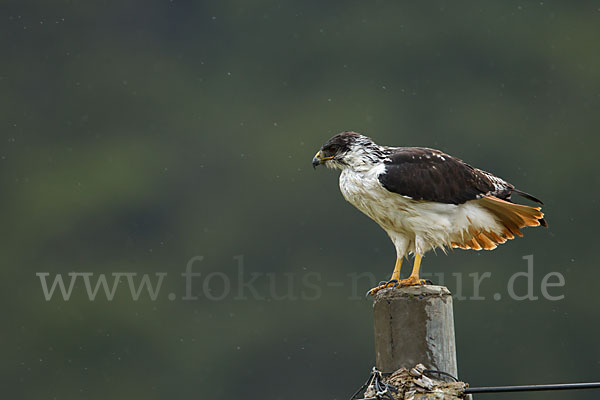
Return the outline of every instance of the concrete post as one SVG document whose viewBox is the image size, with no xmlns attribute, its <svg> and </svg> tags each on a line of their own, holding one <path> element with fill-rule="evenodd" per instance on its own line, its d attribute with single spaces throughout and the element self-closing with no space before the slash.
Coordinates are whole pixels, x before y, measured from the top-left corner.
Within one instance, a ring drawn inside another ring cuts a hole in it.
<svg viewBox="0 0 600 400">
<path fill-rule="evenodd" d="M 451 294 L 447 288 L 442 286 L 425 285 L 400 288 L 390 288 L 382 290 L 375 294 L 374 305 L 374 317 L 376 365 L 381 372 L 393 372 L 402 367 L 411 368 L 420 362 L 427 368 L 446 372 L 457 378 L 457 367 L 452 299 Z"/>
</svg>

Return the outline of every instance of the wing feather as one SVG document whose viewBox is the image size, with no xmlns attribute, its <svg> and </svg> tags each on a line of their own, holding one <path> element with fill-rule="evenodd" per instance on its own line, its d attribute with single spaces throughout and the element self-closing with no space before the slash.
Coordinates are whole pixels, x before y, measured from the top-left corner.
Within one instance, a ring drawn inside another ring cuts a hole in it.
<svg viewBox="0 0 600 400">
<path fill-rule="evenodd" d="M 535 201 L 540 202 L 537 198 L 518 190 L 511 184 L 487 172 L 473 167 L 459 159 L 434 149 L 415 147 L 402 147 L 398 148 L 387 148 L 387 157 L 385 163 L 385 171 L 378 176 L 379 181 L 386 190 L 417 200 L 424 200 L 450 204 L 459 204 L 489 196 L 494 196 L 503 200 L 510 201 L 510 197 L 513 192 Z"/>
</svg>

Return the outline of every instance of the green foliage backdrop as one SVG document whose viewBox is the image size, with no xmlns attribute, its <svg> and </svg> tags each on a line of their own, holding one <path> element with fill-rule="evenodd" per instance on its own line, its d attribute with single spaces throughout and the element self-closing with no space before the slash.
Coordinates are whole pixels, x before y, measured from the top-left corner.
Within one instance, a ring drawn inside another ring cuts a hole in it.
<svg viewBox="0 0 600 400">
<path fill-rule="evenodd" d="M 457 252 L 426 256 L 423 271 L 443 274 L 450 289 L 474 298 L 470 274 L 491 272 L 478 293 L 486 300 L 456 300 L 455 313 L 460 376 L 474 385 L 517 384 L 598 380 L 600 367 L 597 252 L 599 213 L 598 127 L 600 102 L 600 1 L 443 1 L 421 2 L 395 1 L 171 1 L 5 1 L 0 7 L 0 112 L 1 246 L 3 316 L 1 379 L 4 398 L 38 399 L 264 398 L 268 399 L 347 398 L 364 380 L 374 362 L 370 300 L 358 298 L 372 283 L 362 277 L 353 289 L 348 275 L 369 271 L 380 281 L 388 277 L 394 264 L 394 249 L 382 230 L 341 199 L 334 171 L 311 170 L 311 158 L 324 141 L 341 130 L 356 130 L 388 145 L 417 145 L 439 148 L 498 175 L 545 200 L 550 230 L 536 229 L 490 253 Z M 83 282 L 76 283 L 71 300 L 45 300 L 37 273 L 66 274 L 74 271 L 109 275 L 114 272 L 168 273 L 157 299 L 131 300 L 124 278 L 113 301 L 86 298 Z M 506 285 L 513 273 L 525 271 L 525 255 L 534 254 L 535 294 L 547 272 L 562 272 L 566 286 L 551 290 L 564 300 L 517 301 L 506 296 Z M 195 265 L 194 300 L 183 300 L 185 264 L 195 255 L 205 257 Z M 247 290 L 240 296 L 238 285 L 254 276 L 257 295 Z M 531 394 L 510 398 L 559 399 L 559 394 Z M 569 393 L 572 399 L 593 399 L 597 392 Z M 279 299 L 274 292 L 286 294 L 289 286 L 296 297 Z M 463 273 L 462 290 L 452 273 Z M 216 300 L 226 287 L 230 283 L 230 295 Z M 341 288 L 326 284 L 342 280 Z"/>
</svg>

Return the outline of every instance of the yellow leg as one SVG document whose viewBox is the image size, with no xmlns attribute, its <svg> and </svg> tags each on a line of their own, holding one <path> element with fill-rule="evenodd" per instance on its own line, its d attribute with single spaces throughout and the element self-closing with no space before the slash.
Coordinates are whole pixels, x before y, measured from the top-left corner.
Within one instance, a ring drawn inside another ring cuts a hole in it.
<svg viewBox="0 0 600 400">
<path fill-rule="evenodd" d="M 398 286 L 402 287 L 407 286 L 423 285 L 427 282 L 419 278 L 419 272 L 421 264 L 422 256 L 421 254 L 415 254 L 415 260 L 413 265 L 413 269 L 410 276 L 406 279 L 398 281 Z"/>
<path fill-rule="evenodd" d="M 413 265 L 413 269 L 411 273 L 410 278 L 416 278 L 418 281 L 419 277 L 419 273 L 422 256 L 421 254 L 416 254 L 415 256 L 415 260 Z"/>
<path fill-rule="evenodd" d="M 403 258 L 397 258 L 395 265 L 394 270 L 390 279 L 390 281 L 382 283 L 382 284 L 374 288 L 370 289 L 367 293 L 367 295 L 373 295 L 379 291 L 386 288 L 396 285 L 400 278 L 400 274 Z"/>
<path fill-rule="evenodd" d="M 397 282 L 400 278 L 400 273 L 403 260 L 403 258 L 397 258 L 393 273 L 390 279 L 390 281 L 396 280 Z"/>
<path fill-rule="evenodd" d="M 422 254 L 417 254 L 416 253 L 412 271 L 410 275 L 407 279 L 399 279 L 400 275 L 400 271 L 402 263 L 402 259 L 397 258 L 395 267 L 392 275 L 390 281 L 382 284 L 368 291 L 366 295 L 373 295 L 379 291 L 386 288 L 398 286 L 398 287 L 402 287 L 419 285 L 423 285 L 427 282 L 419 278 L 419 274 L 422 258 Z"/>
</svg>

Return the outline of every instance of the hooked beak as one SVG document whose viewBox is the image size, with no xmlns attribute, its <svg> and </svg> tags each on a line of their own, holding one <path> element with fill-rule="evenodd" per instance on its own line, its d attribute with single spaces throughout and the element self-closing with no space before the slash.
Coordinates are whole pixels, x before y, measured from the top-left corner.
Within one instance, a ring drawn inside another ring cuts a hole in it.
<svg viewBox="0 0 600 400">
<path fill-rule="evenodd" d="M 315 168 L 320 165 L 325 163 L 325 161 L 335 158 L 333 157 L 335 156 L 323 157 L 320 151 L 316 153 L 317 154 L 313 157 L 312 164 L 313 168 Z"/>
</svg>

